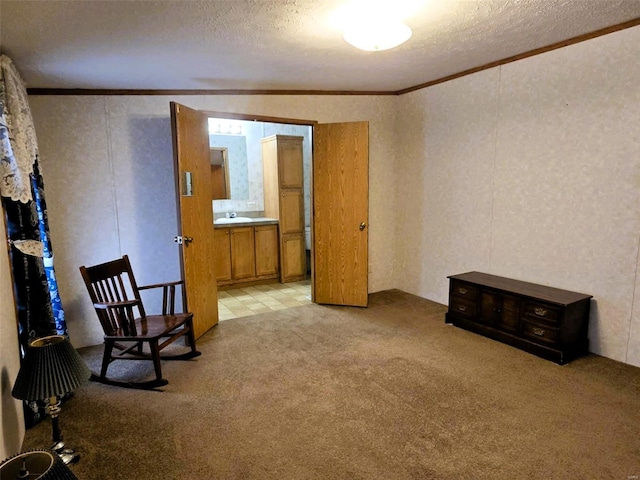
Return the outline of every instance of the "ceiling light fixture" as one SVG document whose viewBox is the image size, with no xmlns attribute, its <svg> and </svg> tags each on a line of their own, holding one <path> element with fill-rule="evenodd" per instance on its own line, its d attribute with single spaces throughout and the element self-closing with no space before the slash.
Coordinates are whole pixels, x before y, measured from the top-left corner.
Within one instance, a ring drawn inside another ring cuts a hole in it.
<svg viewBox="0 0 640 480">
<path fill-rule="evenodd" d="M 344 40 L 357 48 L 367 51 L 378 51 L 387 50 L 399 46 L 411 38 L 412 34 L 411 28 L 405 23 L 407 19 L 415 15 L 425 4 L 428 0 L 348 0 L 332 12 L 329 19 L 331 25 L 342 32 Z"/>
<path fill-rule="evenodd" d="M 377 19 L 376 21 L 356 24 L 346 29 L 343 35 L 343 39 L 355 47 L 365 51 L 381 51 L 390 49 L 398 46 L 407 41 L 412 35 L 412 30 L 405 24 L 399 21 L 385 22 Z"/>
</svg>

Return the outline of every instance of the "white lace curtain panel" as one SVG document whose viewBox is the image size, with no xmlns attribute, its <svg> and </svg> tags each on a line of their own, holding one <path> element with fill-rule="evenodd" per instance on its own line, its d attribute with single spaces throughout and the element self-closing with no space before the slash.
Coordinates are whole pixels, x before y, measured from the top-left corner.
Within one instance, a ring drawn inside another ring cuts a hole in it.
<svg viewBox="0 0 640 480">
<path fill-rule="evenodd" d="M 0 175 L 0 195 L 22 203 L 26 203 L 33 199 L 30 179 L 38 153 L 36 135 L 27 98 L 25 84 L 13 63 L 6 55 L 0 55 Z"/>
</svg>

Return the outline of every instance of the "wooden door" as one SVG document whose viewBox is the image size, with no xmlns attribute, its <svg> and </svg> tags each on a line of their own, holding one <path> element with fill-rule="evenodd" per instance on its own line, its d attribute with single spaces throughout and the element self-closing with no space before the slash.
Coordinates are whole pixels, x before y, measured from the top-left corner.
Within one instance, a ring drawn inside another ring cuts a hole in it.
<svg viewBox="0 0 640 480">
<path fill-rule="evenodd" d="M 193 110 L 171 101 L 172 133 L 178 209 L 178 235 L 182 237 L 184 243 L 180 245 L 181 256 L 181 272 L 185 285 L 184 305 L 186 309 L 194 314 L 194 331 L 197 338 L 218 323 L 218 310 L 216 277 L 213 258 L 215 246 L 212 204 L 212 189 L 210 168 L 207 117 L 199 111 Z"/>
<path fill-rule="evenodd" d="M 352 122 L 354 123 L 319 124 L 314 127 L 313 186 L 313 219 L 314 301 L 318 303 L 358 306 L 367 306 L 368 294 L 368 122 Z"/>
</svg>

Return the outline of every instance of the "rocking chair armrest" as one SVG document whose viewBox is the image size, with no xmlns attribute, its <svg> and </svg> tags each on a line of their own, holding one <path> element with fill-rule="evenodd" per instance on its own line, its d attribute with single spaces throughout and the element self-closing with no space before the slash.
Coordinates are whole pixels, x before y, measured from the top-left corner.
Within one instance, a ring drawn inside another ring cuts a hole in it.
<svg viewBox="0 0 640 480">
<path fill-rule="evenodd" d="M 138 287 L 138 290 L 142 290 L 156 288 L 162 288 L 163 295 L 162 306 L 162 315 L 168 315 L 166 314 L 173 315 L 175 312 L 175 304 L 176 286 L 180 285 L 184 285 L 183 279 L 178 281 L 149 285 Z"/>
<path fill-rule="evenodd" d="M 121 335 L 129 337 L 137 335 L 137 329 L 134 316 L 133 307 L 138 307 L 142 316 L 144 315 L 140 299 L 127 300 L 110 302 L 102 302 L 94 303 L 94 307 L 104 311 L 103 315 L 98 315 L 106 335 Z"/>
<path fill-rule="evenodd" d="M 138 305 L 141 302 L 138 300 L 125 300 L 127 301 L 109 302 L 105 302 L 95 303 L 92 305 L 96 308 L 105 310 L 113 308 L 117 309 L 125 307 L 130 307 Z"/>
<path fill-rule="evenodd" d="M 170 282 L 154 284 L 142 286 L 138 286 L 138 290 L 143 290 L 156 288 L 169 287 L 174 286 L 181 285 L 185 282 L 181 280 L 178 281 Z"/>
</svg>

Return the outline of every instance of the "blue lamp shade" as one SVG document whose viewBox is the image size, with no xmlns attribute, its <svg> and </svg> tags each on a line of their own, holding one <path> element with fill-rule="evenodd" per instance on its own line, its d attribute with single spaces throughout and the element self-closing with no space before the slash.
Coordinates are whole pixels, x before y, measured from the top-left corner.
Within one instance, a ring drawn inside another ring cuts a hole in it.
<svg viewBox="0 0 640 480">
<path fill-rule="evenodd" d="M 78 353 L 65 336 L 59 335 L 53 335 L 33 340 L 27 348 L 26 352 L 13 388 L 12 394 L 15 398 L 30 401 L 42 400 L 69 393 L 87 381 L 92 374 Z"/>
</svg>

